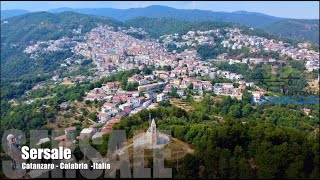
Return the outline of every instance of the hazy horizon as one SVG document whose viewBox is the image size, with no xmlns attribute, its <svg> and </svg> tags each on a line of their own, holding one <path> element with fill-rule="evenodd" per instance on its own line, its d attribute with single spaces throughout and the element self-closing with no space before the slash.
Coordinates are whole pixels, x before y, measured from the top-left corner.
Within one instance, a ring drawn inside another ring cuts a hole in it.
<svg viewBox="0 0 320 180">
<path fill-rule="evenodd" d="M 241 1 L 243 2 L 235 1 L 236 2 L 228 1 L 209 2 L 207 1 L 163 1 L 159 2 L 155 1 L 131 1 L 126 2 L 116 1 L 117 2 L 111 1 L 106 2 L 100 1 L 77 1 L 79 2 L 71 1 L 29 1 L 25 2 L 9 1 L 1 1 L 1 10 L 12 10 L 16 9 L 27 10 L 32 12 L 45 11 L 52 9 L 63 8 L 71 8 L 75 9 L 86 8 L 110 8 L 119 9 L 142 8 L 147 7 L 153 5 L 159 5 L 171 7 L 177 9 L 190 9 L 209 10 L 215 12 L 228 12 L 243 11 L 259 13 L 277 17 L 300 19 L 319 19 L 319 2 L 315 1 L 304 2 L 302 1 L 294 1 L 290 2 L 286 1 L 273 2 L 263 1 L 258 2 L 248 1 Z"/>
</svg>

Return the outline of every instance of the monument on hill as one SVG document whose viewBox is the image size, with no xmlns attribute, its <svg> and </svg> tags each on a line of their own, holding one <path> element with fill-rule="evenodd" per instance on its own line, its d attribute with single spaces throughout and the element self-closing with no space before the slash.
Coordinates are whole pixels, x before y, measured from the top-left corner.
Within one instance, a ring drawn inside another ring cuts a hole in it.
<svg viewBox="0 0 320 180">
<path fill-rule="evenodd" d="M 146 133 L 147 142 L 151 145 L 153 146 L 158 144 L 158 138 L 159 134 L 156 127 L 156 123 L 155 123 L 154 119 L 153 119 L 151 124 Z"/>
<path fill-rule="evenodd" d="M 152 119 L 150 126 L 146 132 L 138 135 L 134 137 L 134 146 L 137 147 L 144 147 L 150 149 L 162 148 L 163 147 L 168 144 L 170 144 L 170 140 L 169 135 L 162 133 L 161 134 L 158 130 L 154 119 Z"/>
</svg>

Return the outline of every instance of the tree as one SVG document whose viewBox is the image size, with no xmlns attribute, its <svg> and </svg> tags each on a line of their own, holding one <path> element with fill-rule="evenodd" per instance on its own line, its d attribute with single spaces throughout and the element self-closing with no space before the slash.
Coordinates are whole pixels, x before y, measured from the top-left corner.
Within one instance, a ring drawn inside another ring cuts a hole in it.
<svg viewBox="0 0 320 180">
<path fill-rule="evenodd" d="M 171 66 L 168 66 L 166 65 L 162 68 L 167 71 L 171 71 Z"/>
<path fill-rule="evenodd" d="M 84 116 L 83 115 L 79 115 L 81 116 L 78 116 L 78 120 L 82 122 L 84 120 Z"/>
<path fill-rule="evenodd" d="M 90 117 L 88 118 L 94 121 L 97 121 L 98 119 L 95 113 L 89 113 L 88 117 Z"/>
<path fill-rule="evenodd" d="M 130 91 L 137 90 L 137 88 L 139 85 L 139 83 L 135 82 L 131 83 L 127 83 L 127 85 L 125 89 L 126 90 Z"/>
<path fill-rule="evenodd" d="M 246 104 L 242 109 L 242 110 L 243 117 L 248 117 L 251 113 L 252 109 L 252 105 L 250 104 Z"/>
<path fill-rule="evenodd" d="M 80 108 L 81 113 L 82 111 L 83 116 L 87 116 L 88 114 L 88 113 L 87 109 L 82 107 L 83 108 Z"/>
<path fill-rule="evenodd" d="M 178 98 L 179 96 L 177 92 L 177 88 L 173 87 L 171 92 L 170 95 L 171 97 Z"/>
<path fill-rule="evenodd" d="M 89 100 L 85 100 L 85 104 L 88 105 L 92 102 Z"/>
<path fill-rule="evenodd" d="M 98 101 L 95 97 L 94 102 L 94 104 L 97 105 Z"/>
<path fill-rule="evenodd" d="M 146 66 L 144 66 L 142 71 L 143 71 L 144 74 L 148 75 L 152 74 L 152 69 Z"/>
<path fill-rule="evenodd" d="M 289 62 L 292 68 L 294 68 L 300 71 L 304 71 L 305 70 L 305 66 L 303 61 L 293 60 L 289 61 Z"/>
<path fill-rule="evenodd" d="M 170 102 L 168 101 L 170 100 L 164 100 L 166 101 L 162 101 L 158 103 L 159 105 L 160 106 L 167 107 L 171 106 Z"/>
<path fill-rule="evenodd" d="M 122 78 L 121 83 L 121 88 L 125 90 L 127 87 L 128 83 L 127 82 L 127 78 Z"/>
<path fill-rule="evenodd" d="M 228 115 L 232 116 L 233 117 L 238 118 L 242 117 L 241 108 L 241 106 L 239 105 L 232 105 L 230 108 Z"/>
<path fill-rule="evenodd" d="M 196 47 L 197 52 L 200 56 L 202 60 L 206 60 L 210 59 L 215 58 L 220 54 L 225 51 L 223 47 L 220 47 L 220 43 L 218 47 L 214 47 L 209 45 L 200 45 Z"/>
<path fill-rule="evenodd" d="M 249 179 L 253 178 L 253 177 L 250 172 L 251 172 L 251 170 L 247 161 L 245 158 L 240 158 L 239 163 L 239 178 L 242 179 Z"/>
</svg>

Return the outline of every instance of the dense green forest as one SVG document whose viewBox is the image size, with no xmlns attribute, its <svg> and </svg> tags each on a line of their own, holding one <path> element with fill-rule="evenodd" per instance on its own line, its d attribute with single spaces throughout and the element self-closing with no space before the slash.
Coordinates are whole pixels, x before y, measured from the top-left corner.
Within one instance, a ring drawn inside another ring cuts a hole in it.
<svg viewBox="0 0 320 180">
<path fill-rule="evenodd" d="M 11 99 L 19 96 L 23 94 L 27 90 L 31 89 L 37 83 L 51 78 L 55 74 L 53 73 L 65 59 L 71 57 L 73 53 L 72 54 L 69 50 L 51 53 L 39 53 L 37 60 L 29 58 L 29 55 L 25 54 L 19 49 L 8 49 L 1 54 L 1 99 Z"/>
<path fill-rule="evenodd" d="M 123 118 L 119 124 L 114 127 L 114 129 L 125 129 L 129 138 L 133 136 L 134 131 L 140 129 L 146 129 L 150 123 L 148 114 L 151 113 L 159 127 L 159 129 L 171 131 L 171 135 L 195 146 L 196 150 L 193 155 L 189 154 L 180 161 L 181 165 L 177 173 L 174 160 L 166 162 L 167 167 L 173 167 L 173 178 L 180 178 L 279 178 L 319 178 L 319 135 L 319 124 L 318 120 L 313 120 L 313 126 L 310 126 L 307 131 L 300 127 L 300 118 L 306 118 L 298 111 L 288 112 L 288 107 L 271 107 L 266 110 L 262 107 L 253 108 L 249 102 L 239 102 L 230 98 L 226 98 L 219 104 L 208 98 L 199 103 L 195 104 L 196 110 L 187 112 L 174 106 L 168 107 L 162 107 L 148 111 L 143 111 L 131 117 Z M 224 122 L 219 122 L 211 116 L 217 114 L 224 115 Z M 102 153 L 106 151 L 102 145 L 97 147 Z M 106 135 L 103 145 L 106 145 L 108 140 Z M 313 111 L 319 111 L 318 107 Z M 308 117 L 304 123 L 308 123 Z"/>
<path fill-rule="evenodd" d="M 45 53 L 38 53 L 38 59 L 31 59 L 29 54 L 26 54 L 20 51 L 20 49 L 15 49 L 15 48 L 11 51 L 5 51 L 1 56 L 3 59 L 1 70 L 1 77 L 4 78 L 14 77 L 18 78 L 21 77 L 34 76 L 41 73 L 51 73 L 58 68 L 63 61 L 67 58 L 71 57 L 74 54 L 68 50 L 55 52 Z"/>
<path fill-rule="evenodd" d="M 119 81 L 126 82 L 128 77 L 140 72 L 138 69 L 132 69 L 134 70 L 120 72 L 108 77 L 103 78 L 98 81 L 87 84 L 77 84 L 72 87 L 60 86 L 56 86 L 55 88 L 46 90 L 43 94 L 56 94 L 56 96 L 50 99 L 36 100 L 30 105 L 26 104 L 22 104 L 18 106 L 11 105 L 8 101 L 1 101 L 1 130 L 12 128 L 20 129 L 24 131 L 41 128 L 45 124 L 50 121 L 54 121 L 54 117 L 60 109 L 59 105 L 64 102 L 71 101 L 82 101 L 83 94 L 97 87 L 101 87 L 103 83 L 114 81 Z M 38 91 L 35 93 L 31 94 L 29 98 L 34 98 L 39 97 L 42 92 Z M 9 91 L 9 88 L 1 88 L 5 91 Z"/>
<path fill-rule="evenodd" d="M 127 33 L 127 34 L 137 39 L 141 39 L 139 40 L 146 38 L 146 35 L 141 34 L 132 32 L 131 32 Z"/>
<path fill-rule="evenodd" d="M 227 49 L 223 47 L 219 42 L 217 45 L 217 46 L 204 45 L 200 45 L 196 47 L 197 52 L 203 61 L 204 60 L 213 59 L 217 57 L 219 55 L 223 53 L 226 53 L 227 51 Z"/>
<path fill-rule="evenodd" d="M 254 65 L 253 69 L 249 69 L 248 65 L 240 63 L 241 64 L 234 64 L 230 65 L 226 62 L 220 63 L 218 66 L 219 69 L 224 70 L 243 75 L 245 81 L 251 81 L 260 87 L 264 89 L 268 89 L 270 91 L 279 93 L 283 93 L 283 89 L 289 92 L 301 92 L 305 91 L 304 89 L 307 85 L 308 78 L 308 74 L 304 72 L 304 66 L 300 62 L 294 61 L 289 61 L 288 64 L 278 64 L 279 68 L 277 74 L 272 74 L 272 65 L 261 65 L 263 64 Z"/>
<path fill-rule="evenodd" d="M 319 178 L 318 170 L 319 166 L 319 141 L 318 137 L 319 129 L 319 123 L 318 119 L 305 116 L 300 110 L 305 107 L 311 109 L 310 116 L 319 117 L 319 107 L 315 105 L 301 106 L 285 105 L 253 106 L 250 101 L 251 97 L 250 93 L 245 93 L 242 102 L 228 97 L 223 97 L 221 101 L 207 96 L 200 102 L 193 101 L 191 97 L 185 101 L 192 104 L 194 111 L 187 112 L 174 106 L 163 106 L 149 111 L 145 110 L 133 116 L 123 118 L 113 129 L 123 129 L 127 131 L 128 138 L 132 137 L 135 130 L 148 128 L 149 112 L 155 119 L 160 130 L 170 130 L 172 136 L 194 145 L 196 150 L 193 155 L 189 154 L 180 160 L 180 167 L 178 172 L 175 168 L 175 161 L 166 161 L 166 167 L 173 167 L 173 177 L 178 178 L 293 178 Z M 10 128 L 17 128 L 27 132 L 31 129 L 38 129 L 44 126 L 47 122 L 54 121 L 56 115 L 60 108 L 60 103 L 74 100 L 81 101 L 84 93 L 107 82 L 114 81 L 121 81 L 140 71 L 132 70 L 118 73 L 89 84 L 78 84 L 73 87 L 58 86 L 48 92 L 58 94 L 50 99 L 38 100 L 30 105 L 10 106 L 6 101 L 2 101 L 1 107 L 2 111 L 2 122 L 1 131 Z M 102 153 L 106 154 L 108 139 L 107 134 L 103 138 L 103 144 L 94 146 Z M 223 121 L 216 119 L 216 116 L 223 116 Z M 147 67 L 143 71 L 148 72 Z"/>
<path fill-rule="evenodd" d="M 191 30 L 207 30 L 215 28 L 234 27 L 235 27 L 235 24 L 222 22 L 207 21 L 201 22 L 193 22 L 183 21 L 175 19 L 165 18 L 150 18 L 140 17 L 142 18 L 138 18 L 126 21 L 125 23 L 130 26 L 136 27 L 140 27 L 146 30 L 152 37 L 157 38 L 163 35 L 168 34 L 172 34 L 177 33 L 181 35 L 186 33 Z"/>
<path fill-rule="evenodd" d="M 300 20 L 294 19 L 296 20 L 290 19 L 285 19 L 287 20 L 282 20 L 268 24 L 261 27 L 262 28 L 269 32 L 277 35 L 280 36 L 290 37 L 291 39 L 300 40 L 304 40 L 311 41 L 315 43 L 319 44 L 319 20 L 309 20 L 303 19 L 305 20 Z"/>
<path fill-rule="evenodd" d="M 118 21 L 108 18 L 103 18 L 95 16 L 90 15 L 86 15 L 72 12 L 66 12 L 55 14 L 44 12 L 36 12 L 14 17 L 7 19 L 8 23 L 1 23 L 1 43 L 12 43 L 25 44 L 31 42 L 29 41 L 35 42 L 41 40 L 55 40 L 63 37 L 64 36 L 74 36 L 73 30 L 76 29 L 81 28 L 81 33 L 83 34 L 98 26 L 100 24 L 102 25 L 107 24 L 113 26 L 125 26 L 124 24 Z"/>
</svg>

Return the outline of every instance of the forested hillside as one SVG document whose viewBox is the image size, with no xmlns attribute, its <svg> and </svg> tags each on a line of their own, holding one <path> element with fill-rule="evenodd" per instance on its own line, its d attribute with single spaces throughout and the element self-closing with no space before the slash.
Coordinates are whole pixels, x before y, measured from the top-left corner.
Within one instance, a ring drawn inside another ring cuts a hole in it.
<svg viewBox="0 0 320 180">
<path fill-rule="evenodd" d="M 240 28 L 243 33 L 249 35 L 253 35 L 270 39 L 282 40 L 289 43 L 296 44 L 297 41 L 289 38 L 277 36 L 269 33 L 260 29 L 251 29 L 247 26 L 239 24 L 223 22 L 219 21 L 187 21 L 169 18 L 153 18 L 140 17 L 125 21 L 128 26 L 140 27 L 146 30 L 152 37 L 157 38 L 161 36 L 161 35 L 178 33 L 180 34 L 184 34 L 191 30 L 207 30 L 221 28 Z"/>
<path fill-rule="evenodd" d="M 296 40 L 300 40 L 311 41 L 317 43 L 319 43 L 319 20 L 282 20 L 266 25 L 262 26 L 261 28 L 276 35 L 284 37 L 289 37 Z"/>
<path fill-rule="evenodd" d="M 1 43 L 17 43 L 19 44 L 28 43 L 31 41 L 35 42 L 39 40 L 54 40 L 60 38 L 64 36 L 69 36 L 74 35 L 73 30 L 81 27 L 83 33 L 88 32 L 99 24 L 107 24 L 117 26 L 123 26 L 123 23 L 117 21 L 109 18 L 101 18 L 94 16 L 81 14 L 73 12 L 66 12 L 55 14 L 44 12 L 39 12 L 35 13 L 31 13 L 6 19 L 6 24 L 3 19 L 1 22 Z"/>
<path fill-rule="evenodd" d="M 139 17 L 158 18 L 172 18 L 187 21 L 214 21 L 236 23 L 255 28 L 259 28 L 275 35 L 280 35 L 287 38 L 293 38 L 297 40 L 306 40 L 318 43 L 319 41 L 319 19 L 309 20 L 301 20 L 276 17 L 260 13 L 243 11 L 229 12 L 216 12 L 204 10 L 190 9 L 177 9 L 165 6 L 154 5 L 149 7 L 139 8 L 122 9 L 106 8 L 86 8 L 82 9 L 62 8 L 49 10 L 49 12 L 55 12 L 55 13 L 68 11 L 72 11 L 80 13 L 109 17 L 122 21 L 134 19 Z M 317 25 L 318 29 L 311 27 L 316 27 Z"/>
<path fill-rule="evenodd" d="M 39 12 L 35 13 L 31 13 L 10 18 L 1 21 L 1 86 L 6 88 L 1 88 L 2 97 L 13 97 L 16 95 L 20 95 L 25 91 L 33 87 L 37 82 L 45 80 L 52 77 L 55 70 L 60 66 L 61 62 L 67 58 L 71 57 L 73 53 L 69 50 L 55 52 L 39 53 L 37 59 L 30 58 L 30 55 L 23 52 L 26 47 L 38 41 L 55 40 L 64 37 L 70 37 L 82 35 L 99 25 L 125 26 L 124 24 L 118 21 L 107 18 L 101 18 L 89 15 L 85 15 L 72 12 L 66 12 L 58 14 L 54 14 L 45 12 Z M 76 34 L 73 30 L 81 28 L 81 33 Z"/>
<path fill-rule="evenodd" d="M 28 13 L 30 13 L 29 11 L 20 9 L 14 9 L 10 10 L 1 10 L 1 20 L 12 17 Z"/>
<path fill-rule="evenodd" d="M 193 155 L 189 154 L 182 161 L 178 172 L 175 165 L 177 161 L 167 161 L 167 166 L 173 168 L 173 178 L 246 178 L 315 178 L 319 177 L 319 140 L 318 136 L 319 130 L 319 123 L 315 121 L 312 123 L 297 111 L 288 112 L 288 108 L 276 106 L 265 108 L 261 106 L 255 107 L 251 106 L 249 99 L 239 102 L 228 97 L 219 103 L 207 97 L 200 103 L 193 102 L 196 111 L 187 112 L 176 107 L 161 107 L 155 110 L 145 111 L 131 117 L 124 118 L 114 129 L 125 129 L 129 139 L 135 130 L 148 127 L 148 113 L 150 112 L 155 119 L 161 130 L 171 130 L 172 136 L 180 139 L 188 143 L 195 145 L 196 151 Z M 301 129 L 299 121 L 303 119 L 310 122 L 311 128 L 305 131 Z M 215 115 L 226 117 L 223 122 L 215 120 Z M 315 105 L 312 111 L 315 112 L 319 110 Z M 105 139 L 103 145 L 107 145 L 107 139 Z M 98 147 L 103 150 L 102 146 Z"/>
</svg>

